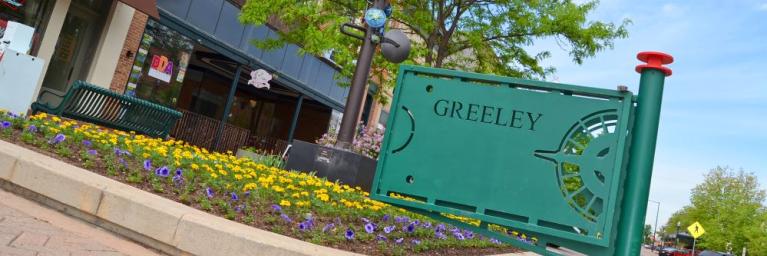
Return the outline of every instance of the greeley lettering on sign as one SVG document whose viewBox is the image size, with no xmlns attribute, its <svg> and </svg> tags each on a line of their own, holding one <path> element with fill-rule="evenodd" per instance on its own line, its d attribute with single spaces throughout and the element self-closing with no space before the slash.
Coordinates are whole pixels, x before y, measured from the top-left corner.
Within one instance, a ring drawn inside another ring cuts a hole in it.
<svg viewBox="0 0 767 256">
<path fill-rule="evenodd" d="M 538 113 L 534 113 L 513 109 L 505 111 L 503 107 L 475 104 L 471 103 L 465 104 L 459 101 L 452 101 L 445 99 L 435 101 L 433 109 L 435 114 L 439 116 L 459 119 L 468 121 L 479 122 L 518 129 L 525 128 L 531 131 L 535 131 L 535 125 L 544 114 Z"/>
</svg>

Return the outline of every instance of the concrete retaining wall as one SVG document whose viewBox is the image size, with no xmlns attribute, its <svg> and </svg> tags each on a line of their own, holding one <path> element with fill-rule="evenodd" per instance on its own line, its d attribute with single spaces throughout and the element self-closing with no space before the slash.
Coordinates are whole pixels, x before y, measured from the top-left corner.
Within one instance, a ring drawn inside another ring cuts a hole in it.
<svg viewBox="0 0 767 256">
<path fill-rule="evenodd" d="M 61 211 L 132 239 L 145 245 L 172 255 L 283 255 L 358 255 L 349 252 L 317 245 L 227 220 L 130 186 L 13 144 L 0 140 L 0 186 L 15 193 L 45 204 L 54 209 Z"/>
</svg>

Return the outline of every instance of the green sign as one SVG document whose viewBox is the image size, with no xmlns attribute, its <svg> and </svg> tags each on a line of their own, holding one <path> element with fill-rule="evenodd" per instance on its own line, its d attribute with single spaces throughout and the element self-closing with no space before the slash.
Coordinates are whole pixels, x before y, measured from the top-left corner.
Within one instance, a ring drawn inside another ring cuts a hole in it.
<svg viewBox="0 0 767 256">
<path fill-rule="evenodd" d="M 620 186 L 627 164 L 628 136 L 634 111 L 634 96 L 629 92 L 584 87 L 403 65 L 400 71 L 385 138 L 372 191 L 373 198 L 446 220 L 445 213 L 481 220 L 483 224 L 475 229 L 489 235 L 502 231 L 492 225 L 520 232 L 537 239 L 532 244 L 515 241 L 517 246 L 541 252 L 549 242 L 594 255 L 610 255 L 618 222 L 617 209 L 621 207 Z"/>
</svg>

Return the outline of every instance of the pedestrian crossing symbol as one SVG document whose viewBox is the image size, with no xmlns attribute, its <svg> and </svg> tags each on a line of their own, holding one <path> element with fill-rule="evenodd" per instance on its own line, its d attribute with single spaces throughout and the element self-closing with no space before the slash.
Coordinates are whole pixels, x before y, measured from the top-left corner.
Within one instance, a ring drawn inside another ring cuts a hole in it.
<svg viewBox="0 0 767 256">
<path fill-rule="evenodd" d="M 696 222 L 689 226 L 687 229 L 692 236 L 696 239 L 705 233 L 705 231 L 700 223 L 696 221 Z"/>
</svg>

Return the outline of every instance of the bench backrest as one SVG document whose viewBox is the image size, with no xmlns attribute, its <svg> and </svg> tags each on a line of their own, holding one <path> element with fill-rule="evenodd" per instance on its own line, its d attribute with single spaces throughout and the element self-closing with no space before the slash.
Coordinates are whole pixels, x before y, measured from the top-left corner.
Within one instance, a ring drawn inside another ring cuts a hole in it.
<svg viewBox="0 0 767 256">
<path fill-rule="evenodd" d="M 61 115 L 75 119 L 89 122 L 113 128 L 131 130 L 155 137 L 162 137 L 167 136 L 177 120 L 181 117 L 181 112 L 144 100 L 116 93 L 83 81 L 75 81 L 70 89 L 64 97 Z"/>
</svg>

